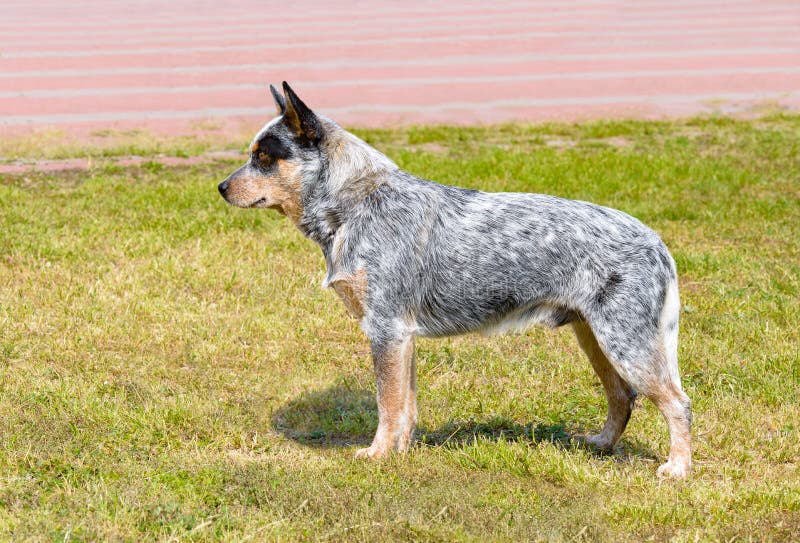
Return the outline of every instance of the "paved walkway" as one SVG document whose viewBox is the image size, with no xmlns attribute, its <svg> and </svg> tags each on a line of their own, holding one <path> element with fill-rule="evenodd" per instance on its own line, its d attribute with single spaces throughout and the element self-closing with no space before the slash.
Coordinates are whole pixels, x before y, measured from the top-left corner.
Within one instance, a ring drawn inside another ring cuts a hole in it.
<svg viewBox="0 0 800 543">
<path fill-rule="evenodd" d="M 308 104 L 345 124 L 367 126 L 433 122 L 466 123 L 621 116 L 654 117 L 690 114 L 708 110 L 740 111 L 769 102 L 793 108 L 800 108 L 800 2 L 796 0 L 584 0 L 421 2 L 378 0 L 350 2 L 297 1 L 293 2 L 181 0 L 102 1 L 4 0 L 0 20 L 0 134 L 54 126 L 76 134 L 107 128 L 143 127 L 176 134 L 196 129 L 200 120 L 216 125 L 258 126 L 274 111 L 265 84 L 289 80 Z"/>
</svg>

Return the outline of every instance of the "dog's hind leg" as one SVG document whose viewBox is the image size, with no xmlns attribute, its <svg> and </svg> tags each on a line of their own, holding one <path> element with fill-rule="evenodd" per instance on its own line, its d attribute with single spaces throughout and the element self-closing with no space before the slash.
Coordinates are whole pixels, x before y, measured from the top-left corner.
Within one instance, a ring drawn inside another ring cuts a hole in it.
<svg viewBox="0 0 800 543">
<path fill-rule="evenodd" d="M 377 399 L 379 418 L 379 425 L 371 446 L 357 451 L 356 458 L 377 458 L 386 456 L 393 450 L 405 452 L 408 448 L 416 421 L 416 401 L 414 367 L 414 336 L 410 334 L 400 339 L 372 340 L 372 354 L 377 383 Z"/>
<path fill-rule="evenodd" d="M 637 392 L 621 378 L 599 346 L 594 334 L 588 324 L 582 320 L 578 320 L 571 323 L 581 347 L 586 354 L 604 387 L 608 404 L 608 412 L 605 424 L 602 430 L 599 434 L 587 437 L 586 441 L 592 445 L 602 450 L 611 450 L 614 446 L 625 429 L 629 420 Z"/>
<path fill-rule="evenodd" d="M 647 391 L 647 395 L 656 405 L 665 419 L 669 427 L 671 441 L 668 461 L 657 469 L 657 475 L 682 479 L 686 477 L 691 466 L 690 428 L 691 424 L 691 403 L 681 386 L 677 359 L 679 304 L 677 285 L 672 282 L 667 289 L 659 321 L 659 334 L 656 344 L 653 364 L 657 374 L 660 378 L 651 389 Z"/>
<path fill-rule="evenodd" d="M 657 471 L 658 477 L 670 477 L 678 479 L 682 479 L 686 477 L 691 467 L 691 456 L 690 435 L 691 417 L 690 400 L 680 387 L 680 385 L 672 382 L 662 383 L 659 388 L 649 391 L 647 395 L 656 405 L 667 422 L 670 433 L 670 448 L 668 461 L 660 466 Z"/>
<path fill-rule="evenodd" d="M 678 368 L 677 353 L 677 344 L 679 305 L 677 286 L 673 281 L 666 286 L 663 303 L 653 307 L 655 318 L 648 318 L 648 308 L 636 307 L 632 310 L 621 305 L 612 311 L 594 313 L 589 320 L 600 347 L 619 376 L 635 390 L 652 400 L 666 420 L 670 434 L 670 449 L 668 461 L 658 468 L 657 475 L 681 479 L 685 478 L 691 466 L 690 428 L 691 422 L 690 400 L 682 389 Z"/>
</svg>

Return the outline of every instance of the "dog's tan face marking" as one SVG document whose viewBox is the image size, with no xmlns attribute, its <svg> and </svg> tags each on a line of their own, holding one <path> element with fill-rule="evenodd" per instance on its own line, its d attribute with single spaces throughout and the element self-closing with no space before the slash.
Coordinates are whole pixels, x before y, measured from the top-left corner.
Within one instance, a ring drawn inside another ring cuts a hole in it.
<svg viewBox="0 0 800 543">
<path fill-rule="evenodd" d="M 285 215 L 296 224 L 299 223 L 303 213 L 301 198 L 301 189 L 302 181 L 297 164 L 284 160 L 279 160 L 277 164 L 278 175 L 268 179 L 268 189 L 271 193 L 272 200 L 274 204 L 268 207 L 273 207 Z"/>
<path fill-rule="evenodd" d="M 367 289 L 367 278 L 365 269 L 361 269 L 350 275 L 332 282 L 331 286 L 342 300 L 349 313 L 354 317 L 360 320 L 364 317 L 365 312 Z"/>
<path fill-rule="evenodd" d="M 236 174 L 229 179 L 229 184 L 225 197 L 229 203 L 240 207 L 273 208 L 290 218 L 295 224 L 299 223 L 303 210 L 301 200 L 301 188 L 302 182 L 298 166 L 291 161 L 278 159 L 268 175 L 253 166 L 246 166 Z M 269 157 L 258 157 L 263 153 L 259 152 L 254 158 L 263 160 Z"/>
</svg>

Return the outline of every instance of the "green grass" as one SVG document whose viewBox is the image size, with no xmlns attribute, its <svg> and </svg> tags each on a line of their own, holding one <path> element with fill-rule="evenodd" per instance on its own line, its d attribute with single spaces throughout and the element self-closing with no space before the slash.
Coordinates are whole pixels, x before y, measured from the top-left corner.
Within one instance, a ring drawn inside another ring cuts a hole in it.
<svg viewBox="0 0 800 543">
<path fill-rule="evenodd" d="M 667 427 L 649 401 L 638 407 L 615 455 L 598 457 L 569 438 L 601 426 L 606 413 L 602 389 L 568 329 L 495 337 L 419 341 L 420 431 L 410 454 L 375 463 L 352 460 L 355 449 L 369 441 L 377 423 L 367 342 L 332 291 L 320 289 L 324 262 L 318 249 L 275 212 L 229 208 L 218 196 L 215 185 L 238 164 L 227 162 L 170 169 L 152 162 L 136 168 L 100 167 L 89 172 L 3 176 L 0 188 L 0 540 L 236 541 L 293 540 L 365 541 L 652 540 L 790 540 L 800 526 L 800 116 L 772 116 L 757 120 L 699 119 L 676 122 L 598 122 L 581 125 L 504 126 L 473 129 L 438 127 L 358 132 L 409 171 L 442 182 L 483 189 L 544 192 L 616 207 L 635 215 L 661 233 L 678 262 L 683 299 L 680 357 L 685 388 L 694 402 L 695 470 L 687 483 L 657 482 L 655 469 L 668 451 Z M 15 157 L 36 157 L 41 151 L 19 144 Z M 139 152 L 163 152 L 163 144 L 142 142 Z M 246 139 L 226 143 L 239 149 Z"/>
</svg>

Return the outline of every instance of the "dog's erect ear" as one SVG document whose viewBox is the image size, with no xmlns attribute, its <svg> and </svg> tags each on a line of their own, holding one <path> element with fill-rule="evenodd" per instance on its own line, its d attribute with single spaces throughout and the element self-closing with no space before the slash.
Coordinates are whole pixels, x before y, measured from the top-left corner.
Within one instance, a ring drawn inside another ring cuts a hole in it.
<svg viewBox="0 0 800 543">
<path fill-rule="evenodd" d="M 284 98 L 273 85 L 269 85 L 270 90 L 275 102 L 277 113 L 279 115 L 283 115 L 286 111 L 286 103 Z"/>
<path fill-rule="evenodd" d="M 289 86 L 287 82 L 283 81 L 283 87 L 285 98 L 286 110 L 284 114 L 284 119 L 288 126 L 298 137 L 302 142 L 306 143 L 315 144 L 321 139 L 322 133 L 322 128 L 316 116 L 299 98 Z"/>
</svg>

